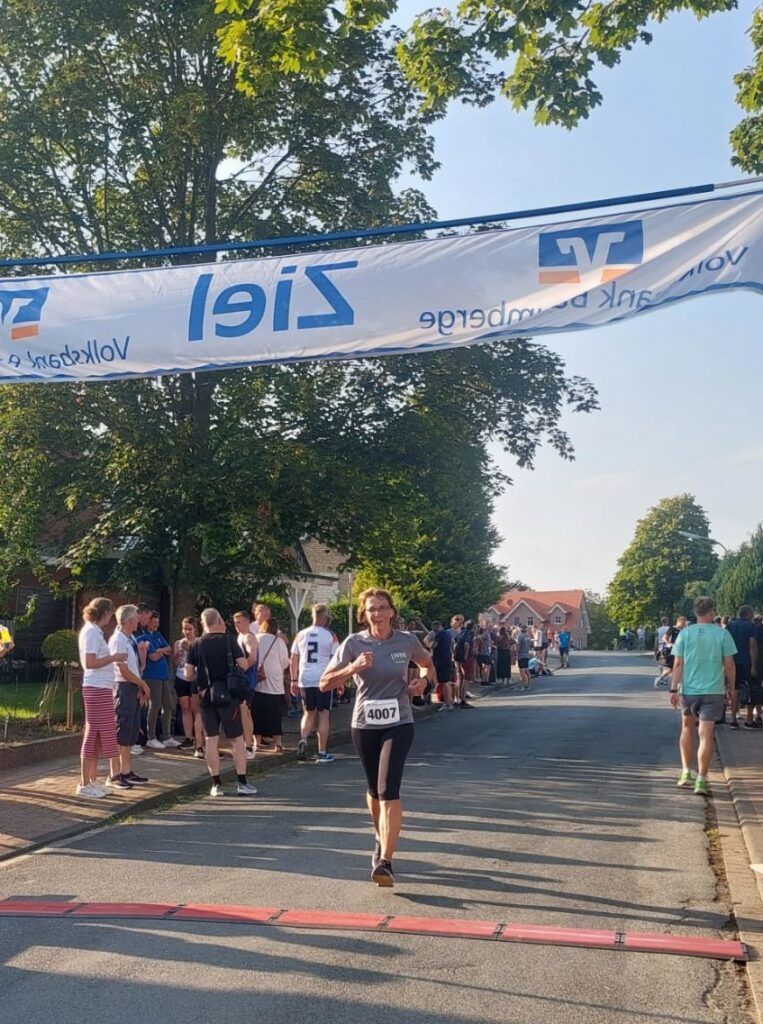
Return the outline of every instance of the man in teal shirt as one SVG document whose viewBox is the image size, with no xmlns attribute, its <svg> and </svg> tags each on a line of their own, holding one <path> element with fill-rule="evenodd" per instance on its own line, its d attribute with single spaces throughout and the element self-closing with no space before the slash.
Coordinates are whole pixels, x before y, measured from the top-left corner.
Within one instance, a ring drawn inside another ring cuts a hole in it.
<svg viewBox="0 0 763 1024">
<path fill-rule="evenodd" d="M 677 784 L 683 788 L 694 782 L 694 794 L 708 796 L 707 777 L 713 752 L 715 722 L 723 716 L 726 696 L 733 697 L 736 683 L 736 673 L 734 659 L 737 649 L 732 636 L 713 621 L 715 610 L 713 598 L 699 597 L 693 602 L 697 623 L 681 629 L 672 647 L 674 663 L 669 693 L 671 705 L 675 707 L 681 706 L 682 722 L 679 745 L 682 767 L 682 771 Z M 695 739 L 699 730 L 698 772 L 695 778 L 691 768 L 696 744 Z"/>
</svg>

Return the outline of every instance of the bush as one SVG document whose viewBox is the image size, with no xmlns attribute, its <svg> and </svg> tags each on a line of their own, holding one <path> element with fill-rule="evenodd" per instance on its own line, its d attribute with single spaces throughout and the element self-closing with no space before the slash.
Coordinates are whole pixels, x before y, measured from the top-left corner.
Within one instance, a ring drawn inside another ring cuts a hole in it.
<svg viewBox="0 0 763 1024">
<path fill-rule="evenodd" d="M 71 630 L 64 629 L 49 634 L 42 642 L 41 649 L 44 659 L 53 663 L 62 665 L 79 664 L 78 634 Z"/>
</svg>

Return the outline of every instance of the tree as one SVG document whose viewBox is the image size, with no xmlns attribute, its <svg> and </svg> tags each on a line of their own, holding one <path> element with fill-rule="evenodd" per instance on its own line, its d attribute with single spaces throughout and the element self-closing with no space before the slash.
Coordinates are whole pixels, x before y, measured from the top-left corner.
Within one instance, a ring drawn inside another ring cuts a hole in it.
<svg viewBox="0 0 763 1024">
<path fill-rule="evenodd" d="M 200 591 L 228 608 L 285 574 L 299 574 L 288 545 L 307 532 L 348 553 L 356 564 L 398 571 L 418 600 L 449 601 L 460 575 L 474 574 L 470 602 L 495 589 L 486 522 L 493 493 L 507 482 L 493 472 L 483 452 L 487 439 L 495 437 L 525 466 L 544 442 L 570 458 L 571 440 L 557 425 L 564 408 L 585 412 L 597 407 L 591 384 L 567 374 L 562 360 L 541 346 L 525 341 L 423 356 L 268 368 L 107 384 L 5 387 L 0 392 L 4 461 L 0 492 L 0 533 L 6 582 L 29 566 L 53 583 L 52 562 L 78 579 L 133 587 L 150 579 L 169 587 L 178 614 L 191 610 Z M 332 42 L 335 69 L 327 75 L 296 75 L 270 61 L 267 74 L 244 92 L 217 52 L 219 20 L 207 0 L 129 1 L 119 4 L 10 0 L 0 8 L 0 235 L 5 253 L 23 255 L 208 242 L 429 218 L 432 212 L 420 192 L 395 189 L 404 166 L 426 179 L 435 167 L 428 127 L 436 113 L 421 114 L 421 97 L 406 82 L 394 57 L 395 31 L 347 24 Z M 468 488 L 449 485 L 455 449 L 469 469 Z M 103 556 L 115 556 L 109 580 L 100 573 Z M 388 544 L 399 546 L 391 564 Z"/>
<path fill-rule="evenodd" d="M 681 494 L 661 501 L 647 512 L 646 516 L 638 521 L 633 539 L 618 561 L 619 568 L 609 587 L 607 601 L 607 612 L 618 625 L 632 628 L 658 621 L 661 616 L 672 616 L 679 611 L 683 612 L 686 586 L 694 581 L 712 577 L 717 563 L 717 558 L 710 543 L 681 536 L 681 530 L 709 538 L 709 521 L 706 513 L 691 494 Z"/>
<path fill-rule="evenodd" d="M 536 123 L 574 128 L 602 102 L 602 93 L 593 77 L 597 69 L 616 67 L 626 52 L 652 41 L 651 22 L 661 23 L 675 12 L 690 10 L 698 19 L 737 8 L 737 0 L 630 0 L 626 2 L 569 3 L 565 0 L 516 4 L 505 0 L 464 0 L 454 11 L 442 6 L 426 8 L 400 37 L 397 47 L 398 60 L 409 82 L 423 95 L 426 110 L 440 112 L 455 98 L 483 107 L 501 95 L 516 109 L 532 109 Z M 227 21 L 221 34 L 223 55 L 234 64 L 240 87 L 255 93 L 269 82 L 273 67 L 312 81 L 331 74 L 339 64 L 338 43 L 346 31 L 374 29 L 398 10 L 396 0 L 357 0 L 343 9 L 284 0 L 265 5 L 249 0 L 212 0 Z M 753 174 L 763 172 L 763 7 L 755 11 L 751 34 L 756 51 L 753 65 L 736 76 L 739 103 L 750 115 L 731 133 L 734 163 Z"/>
<path fill-rule="evenodd" d="M 709 585 L 709 592 L 715 597 L 718 614 L 736 615 L 738 608 L 744 604 L 749 604 L 758 609 L 763 608 L 763 524 L 759 524 L 751 536 L 735 551 L 729 553 L 721 559 L 716 572 Z"/>
<path fill-rule="evenodd" d="M 591 591 L 586 591 L 586 603 L 591 631 L 589 635 L 588 642 L 590 649 L 599 650 L 611 650 L 613 642 L 617 640 L 619 629 L 617 625 L 608 614 L 606 601 L 598 594 Z"/>
</svg>

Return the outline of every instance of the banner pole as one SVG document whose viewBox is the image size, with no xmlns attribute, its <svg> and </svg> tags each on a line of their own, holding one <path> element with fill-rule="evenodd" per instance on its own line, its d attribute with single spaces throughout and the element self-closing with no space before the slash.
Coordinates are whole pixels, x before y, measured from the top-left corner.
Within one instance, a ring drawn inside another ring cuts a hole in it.
<svg viewBox="0 0 763 1024">
<path fill-rule="evenodd" d="M 318 234 L 233 242 L 103 253 L 73 254 L 51 257 L 28 257 L 0 260 L 0 269 L 6 268 L 59 266 L 83 263 L 93 263 L 166 258 L 185 255 L 213 255 L 221 252 L 277 248 L 289 246 L 312 246 L 333 242 L 399 236 L 460 227 L 491 224 L 577 212 L 712 193 L 721 189 L 735 188 L 763 182 L 763 175 L 751 178 L 715 184 L 714 183 L 543 207 L 427 222 L 383 226 L 376 228 L 327 232 Z"/>
</svg>

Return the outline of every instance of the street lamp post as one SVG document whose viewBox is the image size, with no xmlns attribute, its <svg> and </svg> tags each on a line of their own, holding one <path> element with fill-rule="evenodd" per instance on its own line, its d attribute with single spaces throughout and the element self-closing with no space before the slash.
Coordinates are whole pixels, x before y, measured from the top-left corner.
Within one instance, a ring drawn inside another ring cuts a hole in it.
<svg viewBox="0 0 763 1024">
<path fill-rule="evenodd" d="M 712 545 L 722 548 L 727 555 L 729 552 L 728 548 L 721 542 L 712 538 L 687 531 L 679 530 L 678 534 L 690 540 L 695 540 L 704 541 Z"/>
</svg>

